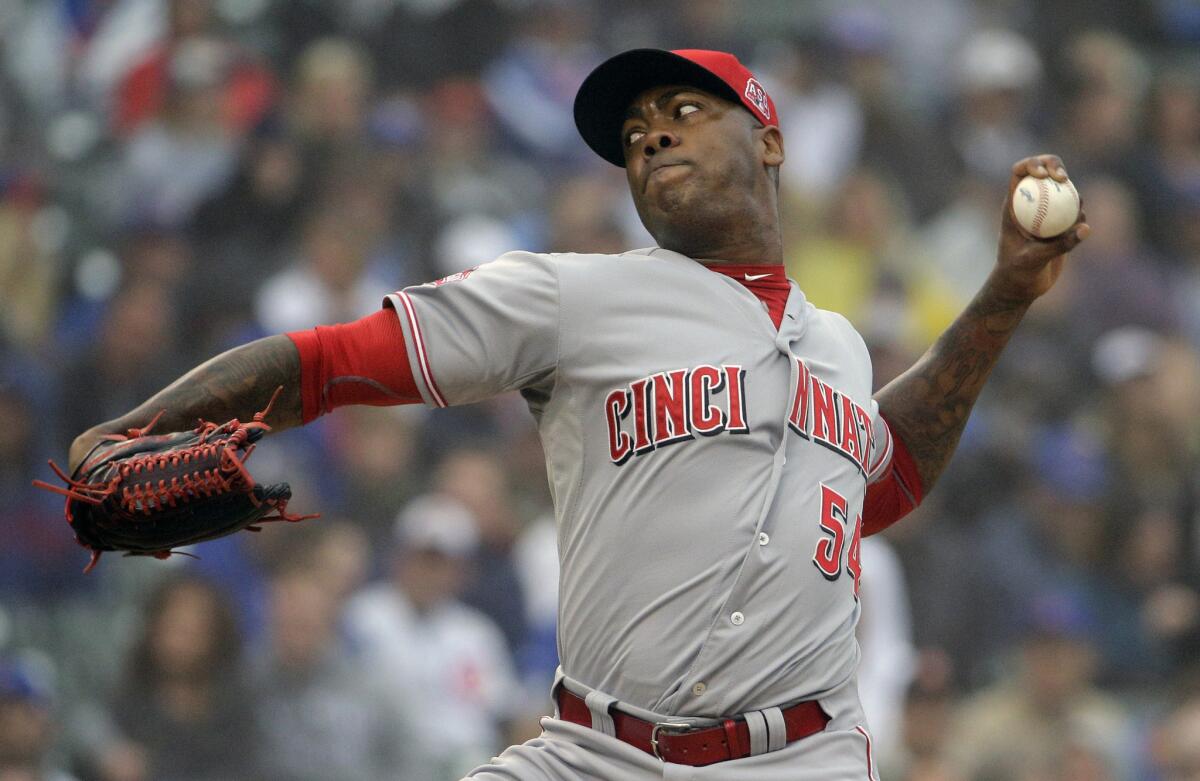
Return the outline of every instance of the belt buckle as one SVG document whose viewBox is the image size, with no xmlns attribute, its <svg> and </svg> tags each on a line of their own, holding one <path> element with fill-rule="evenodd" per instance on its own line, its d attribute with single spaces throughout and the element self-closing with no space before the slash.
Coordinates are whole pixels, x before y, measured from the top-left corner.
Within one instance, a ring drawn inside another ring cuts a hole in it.
<svg viewBox="0 0 1200 781">
<path fill-rule="evenodd" d="M 694 725 L 680 722 L 656 722 L 652 728 L 650 740 L 653 755 L 661 761 L 667 761 L 660 755 L 658 736 L 663 729 L 677 729 L 686 731 L 690 731 Z"/>
</svg>

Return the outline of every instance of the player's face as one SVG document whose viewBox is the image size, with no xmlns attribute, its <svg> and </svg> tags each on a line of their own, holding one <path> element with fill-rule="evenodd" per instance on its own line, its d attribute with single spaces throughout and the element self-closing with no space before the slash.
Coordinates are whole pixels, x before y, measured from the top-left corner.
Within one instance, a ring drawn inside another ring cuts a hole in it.
<svg viewBox="0 0 1200 781">
<path fill-rule="evenodd" d="M 719 237 L 736 224 L 744 230 L 749 223 L 744 216 L 763 212 L 764 197 L 774 206 L 767 191 L 774 192 L 766 166 L 779 164 L 770 156 L 779 132 L 763 127 L 741 106 L 692 86 L 671 85 L 646 89 L 630 105 L 622 130 L 627 176 L 635 206 L 644 224 L 660 245 L 696 257 L 709 257 L 704 248 L 721 245 Z"/>
</svg>

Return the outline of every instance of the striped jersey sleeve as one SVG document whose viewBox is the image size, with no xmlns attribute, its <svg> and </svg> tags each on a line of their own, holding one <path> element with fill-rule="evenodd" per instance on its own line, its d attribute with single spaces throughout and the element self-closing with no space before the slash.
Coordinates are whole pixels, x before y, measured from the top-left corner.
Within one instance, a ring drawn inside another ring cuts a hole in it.
<svg viewBox="0 0 1200 781">
<path fill-rule="evenodd" d="M 440 407 L 471 403 L 508 391 L 552 381 L 558 364 L 559 298 L 557 270 L 553 257 L 514 251 L 488 263 L 430 283 L 406 288 L 387 296 L 384 305 L 394 309 L 401 325 L 416 385 L 426 405 Z"/>
<path fill-rule="evenodd" d="M 877 481 L 888 472 L 894 452 L 894 442 L 892 433 L 884 417 L 880 414 L 878 403 L 872 399 L 871 404 L 871 417 L 873 432 L 871 439 L 872 447 L 867 460 L 867 483 L 871 484 Z"/>
</svg>

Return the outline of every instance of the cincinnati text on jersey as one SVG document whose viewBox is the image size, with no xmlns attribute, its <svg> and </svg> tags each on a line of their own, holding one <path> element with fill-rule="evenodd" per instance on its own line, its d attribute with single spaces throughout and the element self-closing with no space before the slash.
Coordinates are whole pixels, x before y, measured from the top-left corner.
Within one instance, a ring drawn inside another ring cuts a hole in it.
<svg viewBox="0 0 1200 781">
<path fill-rule="evenodd" d="M 623 464 L 630 458 L 670 444 L 723 433 L 744 434 L 749 432 L 744 406 L 746 369 L 738 365 L 702 366 L 661 372 L 634 381 L 625 387 L 616 389 L 607 394 L 604 404 L 609 433 L 610 457 L 614 464 Z"/>
<path fill-rule="evenodd" d="M 846 395 L 830 386 L 815 375 L 800 358 L 795 358 L 797 376 L 788 419 L 789 428 L 801 436 L 828 448 L 851 461 L 865 478 L 868 473 L 867 461 L 874 450 L 874 433 L 869 412 Z"/>
<path fill-rule="evenodd" d="M 634 381 L 607 394 L 604 405 L 609 437 L 610 461 L 621 466 L 631 458 L 667 445 L 722 433 L 736 434 L 749 432 L 749 414 L 745 407 L 745 368 L 735 365 L 702 365 L 694 368 L 660 372 Z M 867 474 L 867 460 L 874 446 L 870 414 L 866 409 L 815 376 L 801 359 L 796 358 L 796 380 L 788 417 L 788 427 L 801 436 L 828 448 L 851 461 L 862 476 Z"/>
</svg>

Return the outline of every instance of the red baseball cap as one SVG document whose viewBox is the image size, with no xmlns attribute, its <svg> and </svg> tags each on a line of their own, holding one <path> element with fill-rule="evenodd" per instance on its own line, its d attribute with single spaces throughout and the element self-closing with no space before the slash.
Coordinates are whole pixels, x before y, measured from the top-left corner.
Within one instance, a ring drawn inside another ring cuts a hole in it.
<svg viewBox="0 0 1200 781">
<path fill-rule="evenodd" d="M 717 51 L 690 49 L 673 50 L 635 49 L 616 55 L 595 68 L 583 82 L 575 98 L 574 113 L 575 122 L 585 142 L 601 157 L 619 167 L 624 167 L 624 153 L 620 135 L 626 111 L 634 98 L 647 88 L 669 84 L 681 84 L 694 86 L 744 106 L 763 125 L 778 126 L 778 116 L 773 101 L 753 74 L 732 54 Z"/>
</svg>

